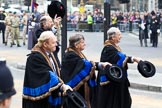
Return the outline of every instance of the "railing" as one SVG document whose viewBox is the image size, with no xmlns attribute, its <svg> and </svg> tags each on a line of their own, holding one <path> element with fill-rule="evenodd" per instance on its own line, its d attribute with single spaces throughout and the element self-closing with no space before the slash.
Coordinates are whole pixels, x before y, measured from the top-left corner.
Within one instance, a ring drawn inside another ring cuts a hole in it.
<svg viewBox="0 0 162 108">
<path fill-rule="evenodd" d="M 120 32 L 125 32 L 129 31 L 133 30 L 131 31 L 135 31 L 139 30 L 138 25 L 138 23 L 137 22 L 133 22 L 131 25 L 129 22 L 121 22 L 117 24 L 117 27 L 122 31 Z M 70 22 L 68 22 L 67 25 L 67 30 L 70 31 L 86 31 L 84 32 L 88 31 L 88 24 L 85 22 L 80 22 L 76 24 L 74 24 Z M 104 30 L 104 24 L 102 23 L 95 23 L 91 26 L 93 26 L 93 32 L 103 32 Z M 131 28 L 129 27 L 132 26 Z"/>
</svg>

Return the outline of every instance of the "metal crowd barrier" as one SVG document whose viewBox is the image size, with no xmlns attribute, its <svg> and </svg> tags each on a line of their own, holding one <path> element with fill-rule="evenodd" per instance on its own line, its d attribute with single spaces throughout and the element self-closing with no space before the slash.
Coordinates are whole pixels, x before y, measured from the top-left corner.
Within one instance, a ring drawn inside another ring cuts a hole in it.
<svg viewBox="0 0 162 108">
<path fill-rule="evenodd" d="M 67 30 L 70 31 L 88 31 L 88 24 L 85 22 L 80 22 L 76 24 L 73 24 L 69 22 L 67 24 Z M 103 31 L 104 28 L 103 23 L 94 23 L 93 26 L 93 30 L 94 32 L 98 32 Z"/>
<path fill-rule="evenodd" d="M 76 31 L 77 27 L 77 24 L 74 24 L 70 22 L 68 22 L 67 25 L 67 30 L 70 31 Z"/>
<path fill-rule="evenodd" d="M 103 32 L 104 30 L 104 24 L 102 23 L 94 23 L 93 26 L 93 31 L 96 32 Z"/>
<path fill-rule="evenodd" d="M 86 31 L 84 32 L 88 31 L 88 24 L 85 22 L 80 22 L 76 24 L 74 24 L 70 22 L 68 22 L 67 25 L 67 30 L 70 31 Z M 130 31 L 130 23 L 128 22 L 121 22 L 117 24 L 117 26 L 120 30 L 122 32 L 126 32 Z M 102 23 L 94 23 L 93 26 L 93 32 L 103 32 L 104 30 L 104 24 Z M 132 25 L 132 31 L 138 31 L 139 30 L 138 23 L 137 22 L 133 22 Z"/>
</svg>

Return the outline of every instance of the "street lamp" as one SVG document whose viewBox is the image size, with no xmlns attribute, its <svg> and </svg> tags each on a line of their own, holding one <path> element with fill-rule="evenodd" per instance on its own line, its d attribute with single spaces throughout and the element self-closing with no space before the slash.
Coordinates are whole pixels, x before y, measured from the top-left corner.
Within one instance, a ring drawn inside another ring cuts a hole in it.
<svg viewBox="0 0 162 108">
<path fill-rule="evenodd" d="M 105 0 L 104 3 L 104 43 L 107 38 L 107 31 L 110 27 L 110 8 L 111 10 L 110 5 L 110 0 Z"/>
<path fill-rule="evenodd" d="M 62 40 L 61 45 L 62 43 L 61 54 L 61 62 L 63 57 L 63 56 L 65 53 L 65 51 L 67 47 L 67 14 L 65 14 L 64 19 L 63 17 L 62 24 L 63 26 L 61 32 L 62 36 L 60 37 L 62 37 L 61 42 Z M 67 7 L 67 0 L 61 0 L 64 6 Z"/>
</svg>

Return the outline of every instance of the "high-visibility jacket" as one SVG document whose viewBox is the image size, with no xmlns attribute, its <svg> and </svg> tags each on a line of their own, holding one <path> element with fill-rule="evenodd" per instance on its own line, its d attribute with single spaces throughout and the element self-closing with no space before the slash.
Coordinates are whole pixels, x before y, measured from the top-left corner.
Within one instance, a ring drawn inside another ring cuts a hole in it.
<svg viewBox="0 0 162 108">
<path fill-rule="evenodd" d="M 91 15 L 88 15 L 87 18 L 87 22 L 88 24 L 92 24 L 93 23 L 93 19 Z"/>
</svg>

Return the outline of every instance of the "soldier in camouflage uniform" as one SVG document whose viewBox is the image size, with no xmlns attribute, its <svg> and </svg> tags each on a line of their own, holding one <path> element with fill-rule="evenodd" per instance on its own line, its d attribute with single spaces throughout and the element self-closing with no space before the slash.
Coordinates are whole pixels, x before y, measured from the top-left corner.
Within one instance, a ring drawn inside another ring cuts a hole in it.
<svg viewBox="0 0 162 108">
<path fill-rule="evenodd" d="M 23 45 L 25 45 L 26 36 L 27 28 L 27 24 L 28 18 L 27 13 L 24 12 L 22 20 L 23 28 Z"/>
<path fill-rule="evenodd" d="M 17 46 L 17 47 L 21 47 L 19 43 L 20 27 L 19 29 L 20 22 L 20 18 L 17 16 L 16 12 L 12 13 L 14 14 L 12 19 L 11 20 L 12 31 L 13 33 L 12 32 L 14 38 L 15 37 L 16 38 Z M 12 39 L 11 46 L 10 47 L 14 46 L 13 45 L 14 39 Z"/>
<path fill-rule="evenodd" d="M 11 30 L 11 22 L 12 14 L 11 16 L 12 12 L 9 12 L 5 19 L 6 30 L 5 31 L 5 45 L 7 45 L 8 41 L 9 34 L 11 37 L 11 41 L 13 37 Z"/>
</svg>

